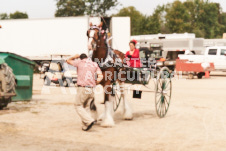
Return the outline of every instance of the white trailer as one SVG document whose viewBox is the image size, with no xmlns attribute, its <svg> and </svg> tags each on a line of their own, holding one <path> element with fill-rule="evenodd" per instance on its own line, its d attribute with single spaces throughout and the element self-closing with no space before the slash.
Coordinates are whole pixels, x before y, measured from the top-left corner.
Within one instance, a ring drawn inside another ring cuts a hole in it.
<svg viewBox="0 0 226 151">
<path fill-rule="evenodd" d="M 226 39 L 204 39 L 204 46 L 206 47 L 221 46 L 226 46 Z"/>
<path fill-rule="evenodd" d="M 141 41 L 151 40 L 158 39 L 187 39 L 196 38 L 195 34 L 193 33 L 180 33 L 166 34 L 162 34 L 160 33 L 158 34 L 142 35 L 131 36 L 131 40 L 135 39 Z"/>
<path fill-rule="evenodd" d="M 51 60 L 54 58 L 60 58 L 64 56 L 68 56 L 76 54 L 88 53 L 87 44 L 88 41 L 86 33 L 89 27 L 89 23 L 91 22 L 95 25 L 100 24 L 102 18 L 96 17 L 90 17 L 86 16 L 84 17 L 64 17 L 48 19 L 27 19 L 5 20 L 1 20 L 0 24 L 2 27 L 0 30 L 0 51 L 16 53 L 17 54 L 26 57 L 39 63 L 45 60 Z M 112 24 L 107 26 L 112 27 L 109 29 L 113 38 L 112 43 L 113 48 L 120 50 L 124 52 L 129 49 L 128 43 L 130 39 L 130 17 L 112 17 L 110 23 Z"/>
</svg>

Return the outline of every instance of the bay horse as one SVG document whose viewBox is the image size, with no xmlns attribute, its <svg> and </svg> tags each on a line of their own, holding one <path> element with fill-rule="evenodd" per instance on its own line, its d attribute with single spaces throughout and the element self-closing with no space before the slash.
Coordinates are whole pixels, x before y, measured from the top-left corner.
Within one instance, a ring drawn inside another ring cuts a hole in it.
<svg viewBox="0 0 226 151">
<path fill-rule="evenodd" d="M 103 114 L 102 114 L 100 118 L 102 121 L 101 126 L 106 127 L 110 127 L 114 126 L 114 122 L 113 115 L 114 114 L 113 107 L 113 102 L 115 98 L 113 97 L 115 97 L 112 93 L 112 89 L 111 85 L 114 80 L 115 76 L 120 86 L 121 95 L 123 100 L 123 119 L 128 120 L 132 120 L 133 118 L 132 110 L 128 104 L 126 97 L 125 82 L 126 76 L 126 72 L 122 72 L 124 73 L 122 75 L 116 67 L 112 66 L 111 67 L 101 68 L 103 75 L 103 80 L 99 83 L 103 86 L 105 95 L 104 96 L 105 110 Z M 92 51 L 92 60 L 98 60 L 100 64 L 100 62 L 105 60 L 108 55 L 108 46 L 106 42 L 106 34 L 104 30 L 101 30 L 103 23 L 102 23 L 98 26 L 93 26 L 91 22 L 90 24 L 90 28 L 87 32 L 88 40 L 88 47 L 89 51 Z M 121 52 L 117 50 L 111 50 L 121 59 L 122 63 L 125 59 L 125 55 Z M 114 62 L 116 58 L 114 56 L 113 60 Z M 120 77 L 122 78 L 117 78 Z"/>
</svg>

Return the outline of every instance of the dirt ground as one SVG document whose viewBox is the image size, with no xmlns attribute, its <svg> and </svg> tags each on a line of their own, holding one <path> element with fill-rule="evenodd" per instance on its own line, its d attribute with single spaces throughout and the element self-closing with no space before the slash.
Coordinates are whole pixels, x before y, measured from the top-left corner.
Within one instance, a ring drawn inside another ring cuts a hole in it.
<svg viewBox="0 0 226 151">
<path fill-rule="evenodd" d="M 33 94 L 33 99 L 29 102 L 11 102 L 5 110 L 0 111 L 0 150 L 5 151 L 85 151 L 100 151 L 104 150 L 109 151 L 121 150 L 132 151 L 142 150 L 151 151 L 185 151 L 189 150 L 200 151 L 224 151 L 226 147 L 226 74 L 216 73 L 209 79 L 195 79 L 191 80 L 181 79 L 173 79 L 173 88 L 171 104 L 168 112 L 165 118 L 160 119 L 155 112 L 154 98 L 154 94 L 150 93 L 144 92 L 141 99 L 130 99 L 130 104 L 133 109 L 134 117 L 133 121 L 126 121 L 122 119 L 122 111 L 121 106 L 116 112 L 114 116 L 116 126 L 109 128 L 101 128 L 99 121 L 90 131 L 86 132 L 81 130 L 81 122 L 74 108 L 75 92 L 75 87 L 66 88 L 62 88 L 53 84 L 49 87 L 43 86 L 43 82 L 38 75 L 34 75 Z M 101 102 L 101 95 L 97 95 L 97 105 L 99 113 L 103 112 L 104 106 Z"/>
</svg>

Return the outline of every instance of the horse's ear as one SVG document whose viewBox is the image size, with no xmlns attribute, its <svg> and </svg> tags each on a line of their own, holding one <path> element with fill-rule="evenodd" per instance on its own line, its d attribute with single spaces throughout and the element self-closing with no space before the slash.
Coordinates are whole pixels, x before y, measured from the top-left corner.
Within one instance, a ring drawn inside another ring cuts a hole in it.
<svg viewBox="0 0 226 151">
<path fill-rule="evenodd" d="M 90 27 L 93 26 L 92 22 L 90 22 Z"/>
<path fill-rule="evenodd" d="M 103 26 L 103 22 L 102 21 L 98 27 L 99 27 L 99 28 Z"/>
</svg>

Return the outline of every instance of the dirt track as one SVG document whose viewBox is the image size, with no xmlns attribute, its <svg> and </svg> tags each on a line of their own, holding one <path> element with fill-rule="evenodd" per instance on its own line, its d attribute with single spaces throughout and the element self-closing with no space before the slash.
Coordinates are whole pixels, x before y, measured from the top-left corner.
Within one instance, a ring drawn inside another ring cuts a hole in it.
<svg viewBox="0 0 226 151">
<path fill-rule="evenodd" d="M 184 151 L 188 150 L 207 151 L 224 151 L 226 147 L 226 77 L 224 73 L 224 76 L 213 76 L 209 79 L 177 80 L 173 80 L 173 93 L 172 100 L 169 111 L 164 119 L 159 119 L 155 113 L 154 100 L 154 94 L 144 93 L 141 100 L 137 99 L 130 100 L 134 113 L 134 120 L 130 121 L 122 121 L 121 108 L 116 112 L 114 117 L 116 126 L 112 128 L 101 128 L 98 122 L 88 133 L 81 130 L 80 120 L 75 111 L 73 104 L 75 96 L 73 87 L 64 89 L 53 85 L 47 88 L 42 85 L 42 81 L 37 74 L 34 76 L 33 99 L 29 102 L 14 102 L 9 104 L 8 108 L 0 112 L 0 150 L 5 151 L 59 151 L 98 150 L 96 151 L 105 150 L 109 151 L 124 150 L 171 151 Z M 103 111 L 104 107 L 100 102 L 97 103 L 100 114 Z M 48 89 L 50 94 L 46 93 Z"/>
</svg>

